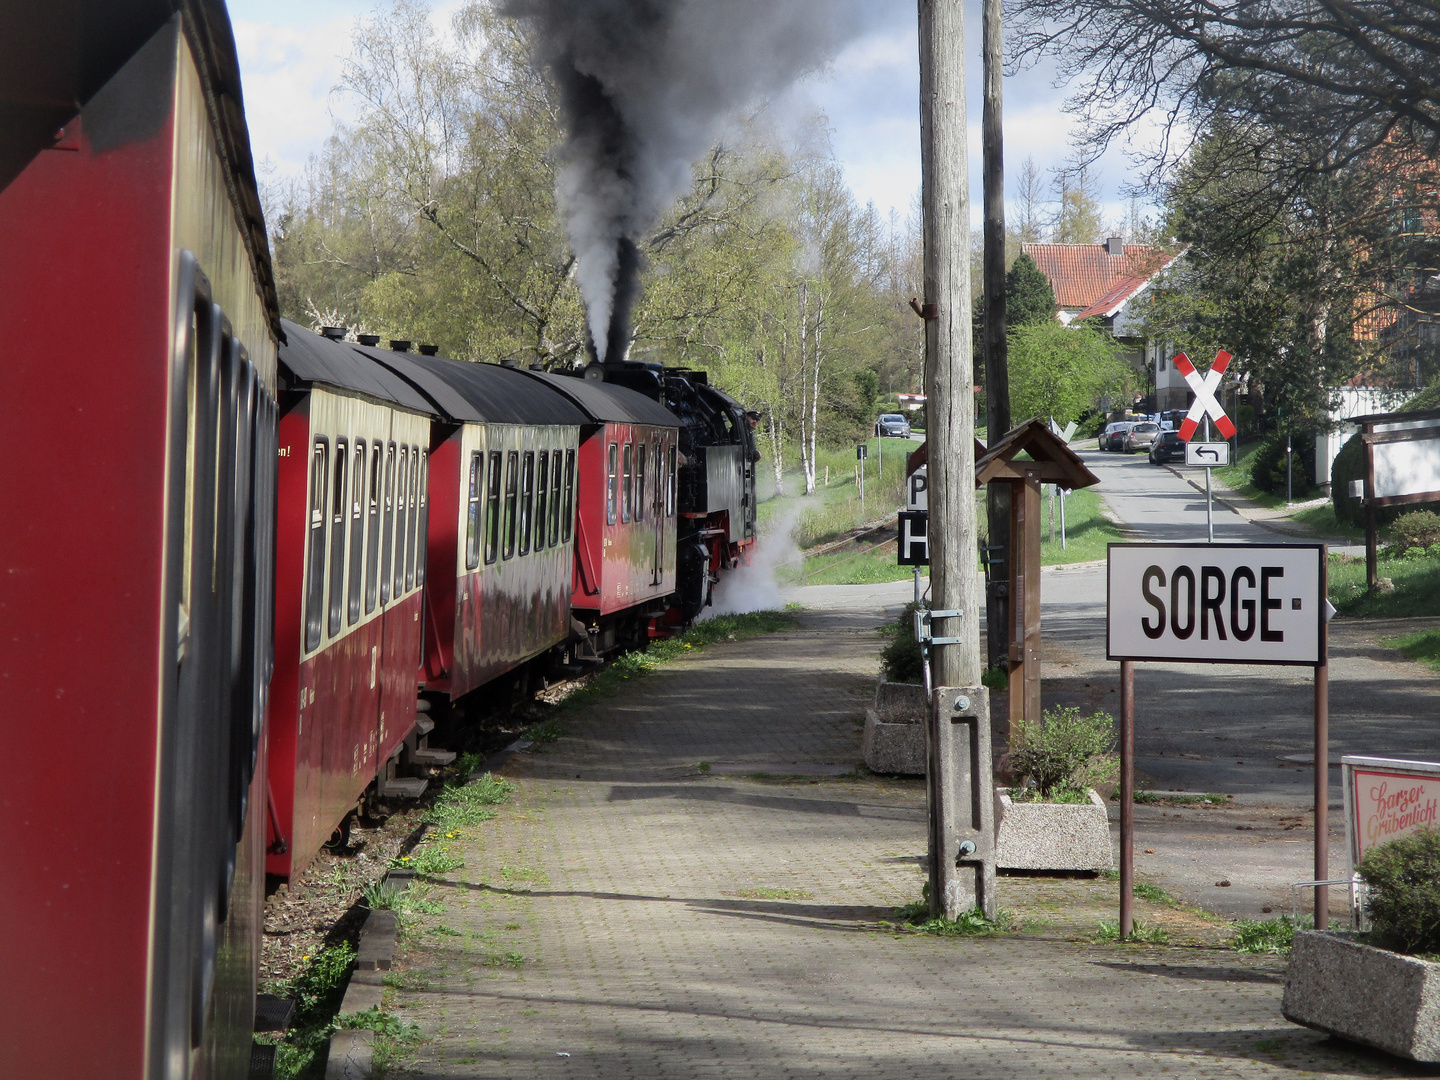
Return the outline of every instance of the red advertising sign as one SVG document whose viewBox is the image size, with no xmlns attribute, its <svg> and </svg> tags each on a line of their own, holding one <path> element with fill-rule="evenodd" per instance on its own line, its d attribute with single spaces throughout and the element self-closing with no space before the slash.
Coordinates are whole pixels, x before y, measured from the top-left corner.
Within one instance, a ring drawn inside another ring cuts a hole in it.
<svg viewBox="0 0 1440 1080">
<path fill-rule="evenodd" d="M 1426 828 L 1440 827 L 1440 763 L 1420 762 L 1353 756 L 1344 756 L 1342 760 L 1351 871 L 1368 850 L 1395 838 Z"/>
</svg>

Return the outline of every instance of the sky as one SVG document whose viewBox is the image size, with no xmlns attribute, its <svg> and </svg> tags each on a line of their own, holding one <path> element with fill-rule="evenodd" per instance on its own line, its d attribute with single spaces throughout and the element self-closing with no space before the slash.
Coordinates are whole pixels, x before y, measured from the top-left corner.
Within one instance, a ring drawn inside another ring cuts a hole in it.
<svg viewBox="0 0 1440 1080">
<path fill-rule="evenodd" d="M 358 21 L 378 7 L 375 0 L 230 0 L 229 7 L 239 52 L 246 109 L 255 159 L 274 178 L 298 175 L 329 134 L 334 120 L 352 116 L 352 104 L 335 89 Z M 903 218 L 917 201 L 920 182 L 916 5 L 892 0 L 859 0 L 863 12 L 862 29 L 826 71 L 803 82 L 790 97 L 789 108 L 822 110 L 829 120 L 835 154 L 859 203 L 873 202 L 882 215 L 893 209 Z M 1016 176 L 1025 157 L 1032 156 L 1048 181 L 1071 153 L 1069 138 L 1075 120 L 1063 111 L 1066 94 L 1044 67 L 1005 79 L 1004 126 L 1007 201 L 1014 198 Z M 966 0 L 966 41 L 972 222 L 979 225 L 981 196 L 981 82 L 979 0 Z M 1126 211 L 1128 161 L 1118 148 L 1109 152 L 1093 173 L 1107 221 L 1122 219 Z M 442 32 L 462 0 L 432 0 L 432 19 Z"/>
</svg>

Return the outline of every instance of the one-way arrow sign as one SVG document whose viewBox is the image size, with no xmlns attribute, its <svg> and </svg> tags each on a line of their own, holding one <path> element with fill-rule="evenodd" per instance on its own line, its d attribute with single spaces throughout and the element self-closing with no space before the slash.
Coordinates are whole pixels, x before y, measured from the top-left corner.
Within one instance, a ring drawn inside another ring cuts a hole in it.
<svg viewBox="0 0 1440 1080">
<path fill-rule="evenodd" d="M 1230 444 L 1226 442 L 1191 442 L 1186 444 L 1186 465 L 1211 467 L 1224 466 L 1230 464 Z"/>
</svg>

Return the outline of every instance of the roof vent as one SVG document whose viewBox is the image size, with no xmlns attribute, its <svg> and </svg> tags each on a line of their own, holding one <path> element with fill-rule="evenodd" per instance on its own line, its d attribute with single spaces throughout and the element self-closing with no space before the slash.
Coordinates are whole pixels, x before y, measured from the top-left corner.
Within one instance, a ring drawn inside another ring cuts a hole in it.
<svg viewBox="0 0 1440 1080">
<path fill-rule="evenodd" d="M 320 329 L 321 334 L 327 339 L 336 341 L 343 340 L 347 333 L 347 328 L 343 326 L 322 326 Z"/>
<path fill-rule="evenodd" d="M 389 340 L 389 346 L 392 351 L 401 352 L 408 352 L 411 344 L 410 340 L 396 339 Z"/>
<path fill-rule="evenodd" d="M 1120 256 L 1124 254 L 1124 246 L 1121 238 L 1117 237 L 1111 237 L 1106 240 L 1105 246 L 1108 254 L 1114 256 Z"/>
<path fill-rule="evenodd" d="M 502 359 L 499 364 L 503 367 L 513 369 L 519 366 L 518 362 L 514 357 Z"/>
<path fill-rule="evenodd" d="M 433 344 L 422 344 L 417 347 L 420 354 L 427 356 L 435 356 L 438 352 L 438 346 Z"/>
<path fill-rule="evenodd" d="M 357 334 L 357 339 L 360 345 L 367 347 L 372 347 L 377 346 L 380 340 L 380 336 L 376 334 L 362 334 Z"/>
<path fill-rule="evenodd" d="M 531 364 L 529 370 L 536 372 L 543 372 L 546 370 L 543 364 L 536 362 L 538 363 Z"/>
</svg>

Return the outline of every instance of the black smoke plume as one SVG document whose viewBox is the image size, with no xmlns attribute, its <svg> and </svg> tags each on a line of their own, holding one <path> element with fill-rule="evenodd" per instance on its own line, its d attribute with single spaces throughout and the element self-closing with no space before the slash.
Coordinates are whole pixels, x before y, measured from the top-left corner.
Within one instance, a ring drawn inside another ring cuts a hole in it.
<svg viewBox="0 0 1440 1080">
<path fill-rule="evenodd" d="M 587 314 L 587 331 L 598 360 L 623 360 L 629 344 L 633 306 L 639 295 L 640 242 L 662 213 L 691 183 L 691 169 L 738 111 L 774 95 L 833 56 L 859 26 L 857 0 L 508 0 L 502 10 L 532 23 L 539 64 L 548 71 L 559 89 L 567 131 L 557 183 Z"/>
</svg>

